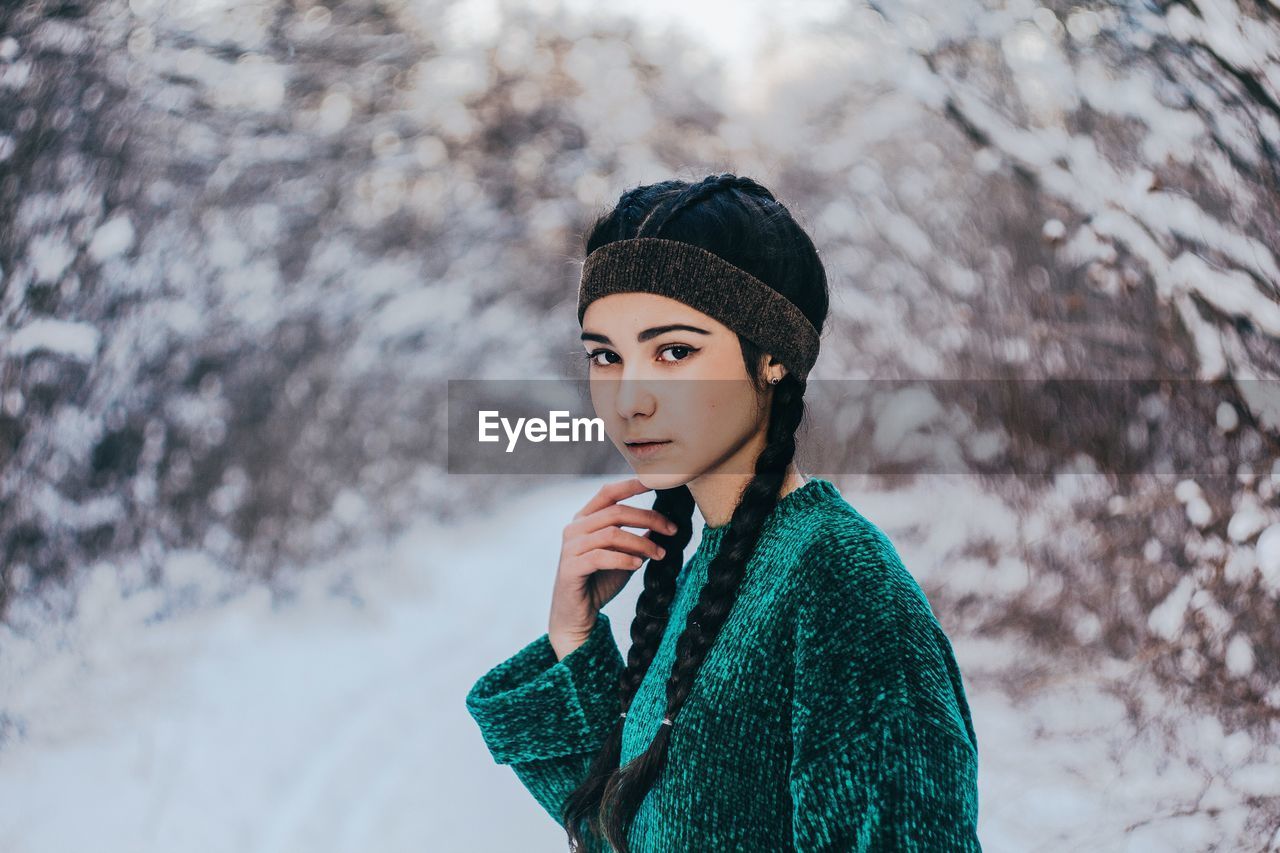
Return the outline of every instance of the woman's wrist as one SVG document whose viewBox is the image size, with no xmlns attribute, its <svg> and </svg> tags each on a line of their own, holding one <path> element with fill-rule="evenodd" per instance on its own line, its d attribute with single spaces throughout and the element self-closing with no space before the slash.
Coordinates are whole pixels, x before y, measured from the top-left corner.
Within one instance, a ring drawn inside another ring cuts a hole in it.
<svg viewBox="0 0 1280 853">
<path fill-rule="evenodd" d="M 586 642 L 590 634 L 590 628 L 584 632 L 576 633 L 548 633 L 548 639 L 557 656 L 557 660 L 562 660 Z"/>
</svg>

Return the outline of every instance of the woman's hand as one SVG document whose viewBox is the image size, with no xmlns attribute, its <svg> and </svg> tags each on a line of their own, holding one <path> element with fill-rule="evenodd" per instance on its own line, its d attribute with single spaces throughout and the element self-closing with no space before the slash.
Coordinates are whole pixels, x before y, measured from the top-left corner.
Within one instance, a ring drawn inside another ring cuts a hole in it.
<svg viewBox="0 0 1280 853">
<path fill-rule="evenodd" d="M 595 624 L 598 611 L 625 586 L 633 571 L 644 564 L 644 558 L 660 559 L 665 551 L 648 537 L 621 530 L 623 526 L 652 529 L 669 535 L 675 532 L 676 525 L 657 511 L 623 505 L 620 501 L 648 490 L 639 479 L 633 478 L 604 485 L 564 529 L 561 553 L 554 585 L 548 631 L 549 639 L 560 660 L 584 642 Z"/>
</svg>

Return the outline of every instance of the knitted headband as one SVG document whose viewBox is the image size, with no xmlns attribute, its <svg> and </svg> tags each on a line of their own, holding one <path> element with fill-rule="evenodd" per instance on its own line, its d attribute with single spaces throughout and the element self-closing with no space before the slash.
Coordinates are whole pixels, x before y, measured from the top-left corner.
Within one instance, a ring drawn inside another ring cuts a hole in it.
<svg viewBox="0 0 1280 853">
<path fill-rule="evenodd" d="M 589 254 L 584 262 L 578 295 L 578 317 L 580 326 L 588 304 L 601 297 L 622 292 L 648 292 L 678 300 L 710 316 L 776 357 L 790 371 L 803 381 L 816 361 L 819 348 L 819 332 L 797 306 L 764 282 L 713 253 L 688 243 L 669 239 L 645 237 L 619 240 L 604 245 Z"/>
</svg>

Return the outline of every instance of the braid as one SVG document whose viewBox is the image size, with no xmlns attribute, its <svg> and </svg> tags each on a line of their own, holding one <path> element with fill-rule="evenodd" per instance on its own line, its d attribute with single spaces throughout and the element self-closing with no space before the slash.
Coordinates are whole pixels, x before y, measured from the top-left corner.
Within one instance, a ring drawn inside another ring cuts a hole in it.
<svg viewBox="0 0 1280 853">
<path fill-rule="evenodd" d="M 667 682 L 667 717 L 674 720 L 690 691 L 692 683 L 736 601 L 748 561 L 753 553 L 765 523 L 777 504 L 787 468 L 796 454 L 795 434 L 803 416 L 805 383 L 788 374 L 777 387 L 771 410 L 766 446 L 757 459 L 755 472 L 731 518 L 723 544 L 708 568 L 708 578 L 676 644 L 676 661 Z M 637 809 L 665 764 L 672 726 L 662 725 L 647 750 L 612 775 L 605 786 L 598 821 L 605 839 L 621 853 L 629 853 L 625 835 Z"/>
<path fill-rule="evenodd" d="M 760 184 L 749 178 L 737 176 L 731 173 L 707 176 L 699 183 L 690 185 L 681 191 L 675 194 L 668 206 L 666 212 L 651 231 L 646 230 L 646 226 L 662 210 L 661 206 L 655 207 L 637 228 L 637 236 L 658 236 L 675 217 L 685 210 L 721 191 L 729 189 L 738 189 L 752 195 L 762 196 L 774 201 L 772 194 Z"/>
<path fill-rule="evenodd" d="M 616 239 L 624 239 L 629 236 L 631 223 L 644 211 L 643 197 L 649 188 L 642 185 L 634 188 L 621 195 L 615 208 L 616 214 Z"/>
<path fill-rule="evenodd" d="M 675 580 L 683 564 L 683 552 L 692 535 L 691 521 L 694 503 L 690 489 L 683 485 L 676 488 L 660 491 L 654 505 L 656 510 L 677 523 L 677 531 L 669 537 L 654 533 L 653 538 L 667 550 L 663 560 L 651 561 L 644 574 L 644 588 L 637 601 L 636 614 L 630 629 L 632 644 L 621 680 L 622 710 L 629 710 L 632 699 L 652 661 L 665 630 L 675 591 Z"/>
<path fill-rule="evenodd" d="M 657 651 L 664 633 L 675 590 L 675 581 L 683 564 L 683 553 L 692 535 L 692 515 L 695 504 L 688 486 L 682 486 L 658 491 L 653 509 L 673 521 L 678 528 L 670 536 L 652 531 L 647 535 L 667 551 L 662 559 L 650 560 L 644 571 L 644 588 L 637 601 L 636 614 L 631 624 L 630 634 L 632 642 L 626 666 L 620 677 L 619 686 L 622 710 L 627 711 Z M 579 826 L 585 820 L 596 835 L 601 833 L 597 808 L 609 777 L 619 767 L 623 724 L 621 715 L 593 760 L 585 783 L 569 795 L 562 809 L 562 824 L 567 830 L 571 850 L 580 850 L 584 843 Z"/>
<path fill-rule="evenodd" d="M 777 202 L 776 198 L 769 190 L 759 183 L 751 178 L 739 176 L 733 181 L 732 186 L 748 194 L 766 199 L 770 201 Z"/>
</svg>

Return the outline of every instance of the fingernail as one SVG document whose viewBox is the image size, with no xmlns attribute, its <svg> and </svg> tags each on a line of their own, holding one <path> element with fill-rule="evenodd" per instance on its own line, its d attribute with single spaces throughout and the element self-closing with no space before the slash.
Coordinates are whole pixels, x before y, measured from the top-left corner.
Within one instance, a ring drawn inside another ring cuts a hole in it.
<svg viewBox="0 0 1280 853">
<path fill-rule="evenodd" d="M 664 547 L 659 546 L 658 550 L 659 558 L 665 557 L 666 552 Z"/>
</svg>

